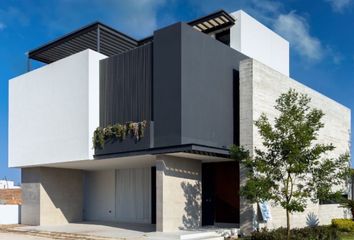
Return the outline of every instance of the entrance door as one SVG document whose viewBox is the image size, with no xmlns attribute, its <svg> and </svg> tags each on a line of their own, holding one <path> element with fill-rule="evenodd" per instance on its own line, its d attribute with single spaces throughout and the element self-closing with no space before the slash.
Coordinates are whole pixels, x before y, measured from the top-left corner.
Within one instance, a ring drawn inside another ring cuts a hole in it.
<svg viewBox="0 0 354 240">
<path fill-rule="evenodd" d="M 210 225 L 214 225 L 215 216 L 215 212 L 214 185 L 214 176 L 213 165 L 211 164 L 202 164 L 202 225 L 206 226 Z"/>
<path fill-rule="evenodd" d="M 213 225 L 216 223 L 239 223 L 239 165 L 235 162 L 222 162 L 218 163 L 204 163 L 202 169 L 202 225 Z"/>
</svg>

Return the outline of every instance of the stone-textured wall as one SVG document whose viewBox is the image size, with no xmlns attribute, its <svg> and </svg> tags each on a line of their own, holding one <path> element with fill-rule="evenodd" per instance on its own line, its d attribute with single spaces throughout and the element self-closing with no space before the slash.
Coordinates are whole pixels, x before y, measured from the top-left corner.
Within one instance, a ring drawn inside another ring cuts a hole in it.
<svg viewBox="0 0 354 240">
<path fill-rule="evenodd" d="M 257 61 L 252 59 L 248 59 L 241 62 L 240 67 L 240 126 L 241 132 L 240 139 L 241 145 L 245 146 L 253 151 L 254 147 L 262 147 L 262 142 L 256 127 L 254 125 L 254 121 L 258 119 L 261 113 L 265 113 L 271 120 L 279 114 L 274 110 L 275 101 L 281 94 L 292 88 L 299 92 L 308 94 L 312 98 L 311 106 L 321 109 L 325 114 L 323 120 L 325 127 L 320 131 L 319 135 L 318 142 L 323 143 L 333 143 L 336 148 L 333 152 L 333 156 L 337 156 L 348 151 L 350 144 L 350 110 L 329 98 L 284 75 Z M 292 215 L 291 220 L 294 227 L 306 226 L 308 216 L 313 214 L 319 220 L 320 224 L 328 224 L 332 218 L 345 217 L 346 215 L 345 211 L 337 205 L 322 205 L 309 203 L 308 208 L 306 212 Z M 241 205 L 241 226 L 244 231 L 249 231 L 254 224 L 255 220 L 254 215 L 246 214 L 242 215 L 246 210 L 256 212 L 256 206 L 252 206 L 243 202 Z M 261 224 L 261 226 L 266 226 L 269 228 L 274 228 L 286 225 L 285 214 L 281 208 L 277 207 L 271 207 L 272 219 L 266 224 Z M 240 182 L 244 182 L 244 177 Z"/>
<path fill-rule="evenodd" d="M 21 205 L 22 201 L 22 193 L 21 189 L 0 189 L 0 203 L 3 204 L 14 204 Z"/>
<path fill-rule="evenodd" d="M 32 225 L 50 225 L 63 224 L 73 222 L 82 221 L 83 203 L 83 172 L 79 170 L 75 170 L 54 168 L 22 168 L 22 181 L 23 201 L 21 219 L 21 223 Z"/>
<path fill-rule="evenodd" d="M 175 157 L 162 155 L 157 157 L 156 168 L 156 230 L 165 232 L 183 229 L 189 229 L 201 226 L 201 162 L 196 160 Z"/>
</svg>

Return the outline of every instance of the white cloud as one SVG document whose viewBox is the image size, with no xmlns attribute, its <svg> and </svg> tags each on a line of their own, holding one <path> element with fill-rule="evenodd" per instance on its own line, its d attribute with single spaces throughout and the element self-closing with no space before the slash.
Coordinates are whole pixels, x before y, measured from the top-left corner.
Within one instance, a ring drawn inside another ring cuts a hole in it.
<svg viewBox="0 0 354 240">
<path fill-rule="evenodd" d="M 327 2 L 331 5 L 332 9 L 336 12 L 341 12 L 352 3 L 352 0 L 324 0 Z"/>
<path fill-rule="evenodd" d="M 0 22 L 0 31 L 4 30 L 6 27 L 6 25 L 2 22 Z"/>
<path fill-rule="evenodd" d="M 164 0 L 132 0 L 128 1 L 114 1 L 117 3 L 114 6 L 120 14 L 121 16 L 116 19 L 121 24 L 123 24 L 132 31 L 139 37 L 145 37 L 151 35 L 153 31 L 157 29 L 157 13 L 160 7 L 164 5 L 167 2 Z"/>
<path fill-rule="evenodd" d="M 157 18 L 158 10 L 167 3 L 167 0 L 92 0 L 88 2 L 84 0 L 78 0 L 74 1 L 70 0 L 62 0 L 62 1 L 57 2 L 54 9 L 48 8 L 48 5 L 43 5 L 41 10 L 39 7 L 35 14 L 39 16 L 42 24 L 46 27 L 48 34 L 55 36 L 59 33 L 66 33 L 80 26 L 91 23 L 98 20 L 111 26 L 127 34 L 137 38 L 143 38 L 151 35 L 154 30 L 158 27 Z M 80 14 L 76 13 L 80 8 Z"/>
<path fill-rule="evenodd" d="M 293 10 L 287 14 L 279 14 L 275 20 L 273 24 L 274 30 L 287 39 L 290 43 L 290 47 L 294 48 L 299 55 L 305 57 L 309 60 L 317 61 L 322 59 L 324 52 L 322 45 L 319 39 L 315 37 L 310 34 L 310 28 L 305 18 L 297 14 Z"/>
</svg>

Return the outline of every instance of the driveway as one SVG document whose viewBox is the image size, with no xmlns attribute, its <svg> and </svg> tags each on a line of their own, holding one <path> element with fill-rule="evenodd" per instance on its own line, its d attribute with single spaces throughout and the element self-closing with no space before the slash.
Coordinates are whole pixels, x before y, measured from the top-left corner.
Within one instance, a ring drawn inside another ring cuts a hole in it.
<svg viewBox="0 0 354 240">
<path fill-rule="evenodd" d="M 59 239 L 82 240 L 172 240 L 181 239 L 183 234 L 183 239 L 200 239 L 217 240 L 224 239 L 217 234 L 215 229 L 208 229 L 193 231 L 180 231 L 168 233 L 155 232 L 155 225 L 147 224 L 129 224 L 115 223 L 93 222 L 82 222 L 80 223 L 72 223 L 63 225 L 49 226 L 35 226 L 13 225 L 12 226 L 0 225 L 0 239 L 19 240 L 36 240 Z"/>
<path fill-rule="evenodd" d="M 50 240 L 50 238 L 46 238 L 34 236 L 21 234 L 15 233 L 0 233 L 0 240 Z"/>
</svg>

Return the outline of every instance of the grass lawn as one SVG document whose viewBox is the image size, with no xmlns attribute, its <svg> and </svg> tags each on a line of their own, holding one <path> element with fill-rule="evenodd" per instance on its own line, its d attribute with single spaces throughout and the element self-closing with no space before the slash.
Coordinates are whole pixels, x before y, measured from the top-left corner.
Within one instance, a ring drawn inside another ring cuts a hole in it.
<svg viewBox="0 0 354 240">
<path fill-rule="evenodd" d="M 354 240 L 354 233 L 341 233 L 340 235 L 340 239 L 343 240 Z M 244 238 L 239 238 L 239 240 L 241 240 Z"/>
<path fill-rule="evenodd" d="M 341 240 L 354 240 L 354 233 L 341 233 L 340 236 L 341 236 Z"/>
</svg>

